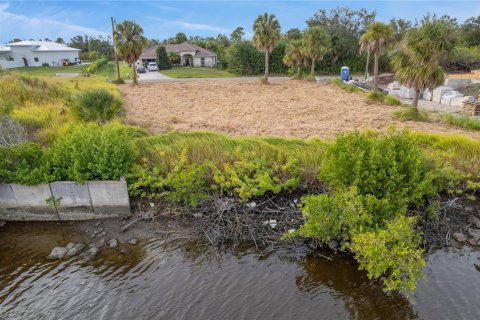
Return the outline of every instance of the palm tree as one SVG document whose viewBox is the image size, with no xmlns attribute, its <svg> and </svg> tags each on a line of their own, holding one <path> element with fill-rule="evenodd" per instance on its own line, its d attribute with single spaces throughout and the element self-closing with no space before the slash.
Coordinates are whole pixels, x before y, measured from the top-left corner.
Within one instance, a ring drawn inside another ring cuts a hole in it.
<svg viewBox="0 0 480 320">
<path fill-rule="evenodd" d="M 415 92 L 415 96 L 413 102 L 413 106 L 417 108 L 420 92 L 426 89 L 432 90 L 436 87 L 444 83 L 446 76 L 445 70 L 441 67 L 441 63 L 451 55 L 455 50 L 454 34 L 449 26 L 441 21 L 430 21 L 426 20 L 419 28 L 407 32 L 399 48 L 392 58 L 391 63 L 392 68 L 400 82 L 406 86 L 414 88 Z"/>
<path fill-rule="evenodd" d="M 379 58 L 385 51 L 388 46 L 394 41 L 395 37 L 395 33 L 393 27 L 382 22 L 374 22 L 368 26 L 366 32 L 361 36 L 360 41 L 360 52 L 366 52 L 374 55 L 374 91 L 377 92 L 378 90 L 378 64 Z"/>
<path fill-rule="evenodd" d="M 283 62 L 287 65 L 292 67 L 296 67 L 296 72 L 294 78 L 299 80 L 300 76 L 301 66 L 305 63 L 306 57 L 305 52 L 306 54 L 305 45 L 303 40 L 292 40 L 286 45 L 285 55 L 283 58 Z"/>
<path fill-rule="evenodd" d="M 115 50 L 116 54 L 130 65 L 132 66 L 133 80 L 134 85 L 138 85 L 135 63 L 139 58 L 144 47 L 146 46 L 147 42 L 146 38 L 143 35 L 143 30 L 141 26 L 132 21 L 124 20 L 121 24 L 117 24 L 114 32 Z"/>
<path fill-rule="evenodd" d="M 264 13 L 264 15 L 260 15 L 255 19 L 253 27 L 254 34 L 253 39 L 253 43 L 257 50 L 261 52 L 265 53 L 265 69 L 264 82 L 268 84 L 269 59 L 269 55 L 273 50 L 275 46 L 276 42 L 280 36 L 280 25 L 274 14 L 270 14 Z"/>
<path fill-rule="evenodd" d="M 325 54 L 331 50 L 331 41 L 330 37 L 327 32 L 323 27 L 319 26 L 315 26 L 308 28 L 304 35 L 305 42 L 307 54 L 311 61 L 311 77 L 315 77 L 315 62 L 320 61 L 324 58 Z"/>
</svg>

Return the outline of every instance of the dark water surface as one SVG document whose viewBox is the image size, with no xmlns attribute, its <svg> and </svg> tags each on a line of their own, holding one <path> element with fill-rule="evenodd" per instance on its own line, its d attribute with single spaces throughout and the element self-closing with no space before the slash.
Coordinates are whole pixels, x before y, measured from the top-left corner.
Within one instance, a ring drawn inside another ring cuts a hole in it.
<svg viewBox="0 0 480 320">
<path fill-rule="evenodd" d="M 143 240 L 136 247 L 125 243 L 115 249 L 104 249 L 93 261 L 81 265 L 76 258 L 62 261 L 50 261 L 45 258 L 54 246 L 65 245 L 71 241 L 87 241 L 81 233 L 76 233 L 71 225 L 47 224 L 8 224 L 0 230 L 0 319 L 220 319 L 480 319 L 480 273 L 473 264 L 480 264 L 480 252 L 466 248 L 436 251 L 429 255 L 426 271 L 428 281 L 421 281 L 415 297 L 410 301 L 399 295 L 384 293 L 378 283 L 368 280 L 365 273 L 357 271 L 357 266 L 351 258 L 326 252 L 334 259 L 330 261 L 312 253 L 306 248 L 284 249 L 271 253 L 261 253 L 250 247 L 221 251 L 203 246 L 179 244 L 163 239 Z"/>
</svg>

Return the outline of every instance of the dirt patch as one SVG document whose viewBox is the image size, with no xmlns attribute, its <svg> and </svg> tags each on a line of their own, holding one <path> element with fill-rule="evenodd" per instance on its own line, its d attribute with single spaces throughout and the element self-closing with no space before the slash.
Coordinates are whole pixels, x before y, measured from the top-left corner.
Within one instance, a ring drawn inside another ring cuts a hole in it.
<svg viewBox="0 0 480 320">
<path fill-rule="evenodd" d="M 276 81 L 269 85 L 260 85 L 258 81 L 241 81 L 207 81 L 150 83 L 135 87 L 127 85 L 119 86 L 126 100 L 127 120 L 131 123 L 139 125 L 155 133 L 165 132 L 172 130 L 187 131 L 204 130 L 221 132 L 231 135 L 250 135 L 296 137 L 300 138 L 317 137 L 325 138 L 334 136 L 343 131 L 360 130 L 369 128 L 383 131 L 392 125 L 401 128 L 410 128 L 416 131 L 463 134 L 476 138 L 480 137 L 480 133 L 472 131 L 458 129 L 437 123 L 401 122 L 393 119 L 392 114 L 396 107 L 367 104 L 364 95 L 357 93 L 346 93 L 334 85 L 321 83 L 311 83 L 300 81 Z"/>
</svg>

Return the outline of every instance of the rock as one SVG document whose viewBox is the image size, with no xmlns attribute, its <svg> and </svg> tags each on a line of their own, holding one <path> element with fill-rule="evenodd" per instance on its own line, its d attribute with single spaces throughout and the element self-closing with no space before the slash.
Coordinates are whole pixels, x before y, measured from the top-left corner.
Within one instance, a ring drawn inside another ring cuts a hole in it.
<svg viewBox="0 0 480 320">
<path fill-rule="evenodd" d="M 6 225 L 6 221 L 2 220 L 0 220 L 0 227 L 2 227 Z"/>
<path fill-rule="evenodd" d="M 136 245 L 138 243 L 138 239 L 134 238 L 128 241 L 128 243 L 132 245 Z"/>
<path fill-rule="evenodd" d="M 426 89 L 423 93 L 423 99 L 429 101 L 432 99 L 432 91 L 428 89 Z"/>
<path fill-rule="evenodd" d="M 455 240 L 460 243 L 465 243 L 467 240 L 466 236 L 461 232 L 456 232 L 458 233 L 453 233 L 453 235 L 452 235 Z"/>
<path fill-rule="evenodd" d="M 479 243 L 472 238 L 471 237 L 468 241 L 469 244 L 473 246 L 477 246 L 478 244 Z"/>
<path fill-rule="evenodd" d="M 407 87 L 405 86 L 401 86 L 400 89 L 400 97 L 402 98 L 409 99 L 413 99 L 415 96 L 415 90 L 412 88 Z"/>
<path fill-rule="evenodd" d="M 456 89 L 469 84 L 472 82 L 471 79 L 463 79 L 447 78 L 444 83 L 444 86 L 452 87 L 452 88 Z"/>
<path fill-rule="evenodd" d="M 275 220 L 266 220 L 268 221 L 263 221 L 263 223 L 262 224 L 266 226 L 268 225 L 272 228 L 276 228 L 277 225 L 277 221 Z"/>
<path fill-rule="evenodd" d="M 68 250 L 66 247 L 54 247 L 48 257 L 48 258 L 53 260 L 57 259 L 61 259 L 64 257 Z"/>
<path fill-rule="evenodd" d="M 339 245 L 337 241 L 333 240 L 332 240 L 328 242 L 327 245 L 331 250 L 335 250 L 337 249 Z"/>
<path fill-rule="evenodd" d="M 397 81 L 393 81 L 393 82 L 388 84 L 387 87 L 387 89 L 392 90 L 399 90 L 401 87 L 399 82 Z"/>
<path fill-rule="evenodd" d="M 66 248 L 69 250 L 73 248 L 75 245 L 75 243 L 71 242 L 68 244 L 67 244 Z"/>
<path fill-rule="evenodd" d="M 245 205 L 248 207 L 251 208 L 255 208 L 257 206 L 256 202 L 253 201 Z"/>
<path fill-rule="evenodd" d="M 86 262 L 92 259 L 98 254 L 99 250 L 99 248 L 95 247 L 90 247 L 87 251 L 82 254 L 82 260 Z"/>
<path fill-rule="evenodd" d="M 201 213 L 194 213 L 193 216 L 195 218 L 202 218 L 203 216 L 203 214 Z"/>
<path fill-rule="evenodd" d="M 470 228 L 468 230 L 469 235 L 473 237 L 473 238 L 477 243 L 480 239 L 480 229 L 476 229 Z"/>
<path fill-rule="evenodd" d="M 470 206 L 465 206 L 464 209 L 465 211 L 470 212 L 474 211 L 474 208 Z"/>
<path fill-rule="evenodd" d="M 74 244 L 72 248 L 71 248 L 66 252 L 66 256 L 74 256 L 80 253 L 85 247 L 86 246 L 82 243 L 76 243 L 78 244 Z"/>
<path fill-rule="evenodd" d="M 112 240 L 108 241 L 108 244 L 110 248 L 116 248 L 118 245 L 118 240 L 114 239 L 110 239 Z"/>
<path fill-rule="evenodd" d="M 95 227 L 99 227 L 101 225 L 101 221 L 100 221 L 96 223 L 95 226 Z"/>
<path fill-rule="evenodd" d="M 454 98 L 462 98 L 465 96 L 457 91 L 450 91 L 441 96 L 440 103 L 444 105 L 450 106 L 451 100 Z"/>
<path fill-rule="evenodd" d="M 474 216 L 472 216 L 471 219 L 472 224 L 476 226 L 475 227 L 480 229 L 480 219 Z"/>
<path fill-rule="evenodd" d="M 150 204 L 151 209 L 152 208 L 156 207 L 155 206 L 155 205 L 152 201 Z"/>
<path fill-rule="evenodd" d="M 453 88 L 444 86 L 442 86 L 435 88 L 432 92 L 432 101 L 440 103 L 443 95 L 451 91 L 453 91 Z"/>
<path fill-rule="evenodd" d="M 106 236 L 106 232 L 104 230 L 102 233 L 102 236 Z"/>
</svg>

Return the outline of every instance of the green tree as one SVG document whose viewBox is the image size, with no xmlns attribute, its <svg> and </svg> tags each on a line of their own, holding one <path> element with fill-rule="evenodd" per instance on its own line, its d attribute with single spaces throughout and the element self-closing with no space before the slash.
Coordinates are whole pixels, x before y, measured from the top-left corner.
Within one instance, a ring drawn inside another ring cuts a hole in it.
<svg viewBox="0 0 480 320">
<path fill-rule="evenodd" d="M 156 55 L 157 59 L 156 60 L 158 67 L 159 70 L 162 70 L 171 69 L 172 65 L 165 48 L 164 46 L 159 45 L 156 50 Z"/>
<path fill-rule="evenodd" d="M 306 53 L 304 42 L 300 39 L 296 39 L 298 40 L 293 40 L 288 43 L 286 47 L 286 53 L 282 61 L 288 66 L 296 68 L 296 72 L 293 78 L 300 79 L 301 66 L 305 63 L 306 57 L 305 53 Z"/>
<path fill-rule="evenodd" d="M 445 72 L 441 65 L 455 50 L 455 36 L 450 24 L 436 20 L 424 20 L 421 26 L 415 29 L 410 30 L 405 36 L 400 47 L 394 55 L 391 61 L 392 68 L 400 82 L 405 85 L 415 89 L 415 95 L 413 103 L 414 108 L 418 106 L 418 100 L 421 91 L 427 89 L 431 90 L 437 86 L 443 84 L 446 76 Z"/>
<path fill-rule="evenodd" d="M 57 43 L 61 44 L 65 44 L 65 43 L 63 39 L 64 38 L 59 37 L 54 41 Z"/>
<path fill-rule="evenodd" d="M 169 52 L 168 54 L 168 58 L 173 65 L 178 64 L 176 63 L 180 63 L 180 55 L 178 53 L 174 52 Z"/>
<path fill-rule="evenodd" d="M 269 55 L 273 50 L 277 41 L 280 36 L 280 25 L 274 14 L 270 14 L 264 13 L 264 15 L 260 15 L 255 19 L 253 27 L 254 35 L 253 39 L 253 43 L 257 50 L 265 54 L 265 67 L 264 82 L 268 84 L 269 59 Z"/>
<path fill-rule="evenodd" d="M 141 53 L 147 42 L 146 38 L 143 35 L 143 30 L 141 26 L 132 21 L 128 20 L 124 20 L 121 24 L 117 24 L 114 32 L 115 52 L 119 57 L 123 59 L 132 66 L 133 79 L 133 83 L 138 86 L 138 82 L 136 72 L 135 63 L 138 59 L 140 57 Z"/>
<path fill-rule="evenodd" d="M 365 33 L 361 36 L 360 41 L 360 52 L 367 52 L 374 55 L 374 91 L 377 92 L 378 90 L 378 79 L 379 57 L 384 54 L 386 49 L 394 40 L 394 31 L 391 25 L 388 25 L 382 22 L 376 22 L 369 25 Z"/>
<path fill-rule="evenodd" d="M 461 27 L 461 39 L 469 46 L 479 46 L 480 44 L 480 15 L 476 17 L 472 17 L 466 20 L 464 24 Z"/>
<path fill-rule="evenodd" d="M 286 41 L 298 40 L 302 38 L 302 32 L 300 29 L 296 28 L 291 28 L 285 33 L 284 37 Z"/>
<path fill-rule="evenodd" d="M 304 35 L 305 48 L 307 56 L 310 58 L 311 68 L 311 77 L 315 77 L 315 62 L 323 60 L 324 56 L 331 50 L 331 40 L 329 36 L 324 27 L 318 26 L 314 26 L 309 28 L 308 28 Z"/>
<path fill-rule="evenodd" d="M 185 33 L 181 32 L 179 33 L 177 33 L 175 37 L 175 43 L 178 44 L 185 42 L 187 42 L 187 35 L 186 37 Z"/>
<path fill-rule="evenodd" d="M 234 43 L 241 41 L 242 41 L 242 37 L 245 35 L 244 28 L 242 27 L 238 27 L 231 33 L 230 37 L 230 41 Z"/>
</svg>

